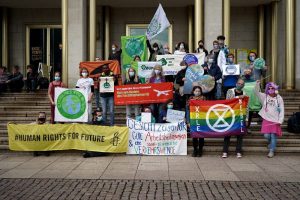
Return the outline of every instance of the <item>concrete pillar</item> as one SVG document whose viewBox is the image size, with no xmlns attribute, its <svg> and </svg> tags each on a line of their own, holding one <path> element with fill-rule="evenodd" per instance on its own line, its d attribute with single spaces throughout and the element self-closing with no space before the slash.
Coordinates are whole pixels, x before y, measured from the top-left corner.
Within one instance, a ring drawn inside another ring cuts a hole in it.
<svg viewBox="0 0 300 200">
<path fill-rule="evenodd" d="M 223 11 L 222 0 L 205 0 L 204 5 L 204 35 L 205 45 L 208 50 L 211 50 L 213 47 L 213 41 L 216 40 L 216 39 L 218 35 L 222 35 L 223 30 L 222 29 L 223 25 L 222 24 L 223 20 L 222 15 L 223 17 Z M 225 39 L 225 43 L 226 45 L 226 41 Z"/>
<path fill-rule="evenodd" d="M 87 49 L 87 43 L 86 39 L 87 35 L 87 11 L 86 13 L 87 7 L 85 0 L 68 0 L 68 23 L 67 27 L 68 31 L 67 30 L 68 50 L 68 87 L 74 87 L 76 83 L 79 78 L 79 63 L 82 61 L 86 61 L 87 59 L 86 53 Z"/>
<path fill-rule="evenodd" d="M 296 1 L 295 16 L 296 18 L 295 23 L 296 27 L 295 36 L 295 46 L 296 50 L 295 55 L 300 55 L 300 2 L 298 1 Z M 296 56 L 295 61 L 295 72 L 296 70 L 295 85 L 297 90 L 300 90 L 300 57 L 298 56 Z"/>
</svg>

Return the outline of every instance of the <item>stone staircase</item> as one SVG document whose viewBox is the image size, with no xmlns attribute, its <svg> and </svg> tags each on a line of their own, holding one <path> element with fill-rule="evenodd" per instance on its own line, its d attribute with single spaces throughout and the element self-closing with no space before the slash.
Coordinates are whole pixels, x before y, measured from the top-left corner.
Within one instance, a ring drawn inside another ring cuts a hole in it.
<svg viewBox="0 0 300 200">
<path fill-rule="evenodd" d="M 0 151 L 8 151 L 8 141 L 7 124 L 8 122 L 23 123 L 30 123 L 36 120 L 38 111 L 45 111 L 49 122 L 50 116 L 50 109 L 49 102 L 46 90 L 41 90 L 35 93 L 28 93 L 24 92 L 18 93 L 3 93 L 0 97 Z M 280 93 L 283 97 L 285 102 L 285 121 L 282 127 L 284 133 L 282 137 L 278 139 L 277 153 L 300 153 L 300 134 L 287 133 L 287 119 L 295 112 L 300 112 L 300 91 L 280 91 Z M 244 137 L 243 148 L 245 154 L 266 153 L 267 151 L 267 144 L 261 133 L 259 133 L 260 127 L 260 120 L 258 117 L 254 117 L 253 122 L 254 122 L 251 126 L 252 134 L 249 134 Z M 223 140 L 222 138 L 210 138 L 205 140 L 204 152 L 214 154 L 222 152 Z M 117 106 L 115 109 L 115 121 L 117 126 L 125 126 L 126 122 L 125 117 L 125 106 Z M 235 139 L 233 136 L 230 148 L 232 152 L 235 150 Z M 188 140 L 188 148 L 189 154 L 192 150 L 192 146 L 191 137 Z"/>
</svg>

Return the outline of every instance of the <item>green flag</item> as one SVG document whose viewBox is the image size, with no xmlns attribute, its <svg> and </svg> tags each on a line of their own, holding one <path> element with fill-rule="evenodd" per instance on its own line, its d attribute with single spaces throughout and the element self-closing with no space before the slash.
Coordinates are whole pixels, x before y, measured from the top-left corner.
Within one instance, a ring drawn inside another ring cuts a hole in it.
<svg viewBox="0 0 300 200">
<path fill-rule="evenodd" d="M 121 37 L 122 53 L 122 73 L 124 74 L 131 65 L 135 56 L 138 55 L 139 55 L 142 61 L 145 61 L 147 58 L 147 51 L 146 40 L 146 36 L 142 35 L 140 36 L 123 36 Z M 137 65 L 135 64 L 136 69 L 137 69 Z"/>
<path fill-rule="evenodd" d="M 254 93 L 254 89 L 256 84 L 256 81 L 248 81 L 250 82 L 245 81 L 245 85 L 243 89 L 245 92 L 248 97 L 249 95 L 249 103 L 248 101 L 249 107 L 249 111 L 259 111 L 261 108 L 261 104 L 258 98 Z"/>
</svg>

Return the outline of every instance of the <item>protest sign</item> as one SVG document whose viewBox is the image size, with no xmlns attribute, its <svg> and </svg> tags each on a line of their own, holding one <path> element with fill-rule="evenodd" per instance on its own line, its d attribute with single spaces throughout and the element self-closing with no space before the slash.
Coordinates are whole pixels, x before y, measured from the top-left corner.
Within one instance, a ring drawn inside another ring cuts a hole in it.
<svg viewBox="0 0 300 200">
<path fill-rule="evenodd" d="M 188 67 L 186 71 L 185 78 L 186 79 L 184 83 L 183 92 L 185 94 L 191 94 L 193 86 L 193 83 L 199 80 L 200 80 L 204 73 L 203 67 L 201 65 L 197 64 L 196 64 Z"/>
<path fill-rule="evenodd" d="M 240 75 L 240 66 L 239 64 L 235 65 L 234 64 L 232 65 L 223 65 L 222 67 L 222 71 L 224 76 L 231 75 Z"/>
<path fill-rule="evenodd" d="M 202 90 L 203 94 L 208 93 L 214 89 L 215 85 L 215 81 L 214 77 L 213 77 L 209 75 L 202 75 L 204 76 L 200 76 L 198 80 L 192 84 L 194 88 L 194 86 L 200 86 Z"/>
<path fill-rule="evenodd" d="M 119 86 L 115 86 L 114 99 L 115 105 L 141 104 L 158 103 L 163 103 L 171 99 L 173 99 L 173 83 L 167 82 L 165 83 L 161 83 L 141 84 L 127 85 Z"/>
<path fill-rule="evenodd" d="M 151 118 L 152 116 L 151 115 L 153 114 L 149 113 L 143 112 L 141 114 L 141 122 L 151 122 Z"/>
<path fill-rule="evenodd" d="M 167 120 L 165 121 L 170 122 L 176 122 L 184 120 L 185 116 L 185 112 L 184 111 L 180 111 L 171 109 L 167 109 L 167 117 L 166 115 Z"/>
<path fill-rule="evenodd" d="M 241 99 L 219 100 L 213 101 L 191 100 L 190 103 L 190 117 L 191 137 L 195 138 L 216 137 L 223 137 L 233 135 L 240 135 L 246 133 L 245 118 L 246 120 L 246 112 L 248 101 L 248 97 Z"/>
<path fill-rule="evenodd" d="M 55 121 L 60 122 L 87 122 L 88 120 L 88 96 L 87 92 L 83 89 L 77 89 L 79 88 L 71 89 L 62 88 L 56 87 L 58 88 L 55 88 Z"/>
<path fill-rule="evenodd" d="M 145 123 L 141 122 L 128 118 L 127 121 L 127 126 L 129 129 L 128 145 L 128 149 L 127 154 L 148 155 L 187 155 L 187 131 L 185 122 L 181 121 L 176 123 L 166 123 L 162 124 L 156 123 Z"/>
<path fill-rule="evenodd" d="M 260 110 L 262 106 L 258 97 L 254 92 L 254 89 L 256 85 L 256 81 L 245 81 L 245 84 L 243 90 L 249 97 L 249 101 L 248 105 L 249 111 L 260 111 Z"/>
<path fill-rule="evenodd" d="M 128 141 L 128 127 L 118 127 L 96 126 L 84 124 L 45 124 L 41 125 L 31 124 L 23 125 L 25 124 L 8 124 L 9 146 L 9 150 L 22 151 L 40 151 L 63 150 L 72 150 L 70 149 L 104 152 L 112 152 L 119 153 L 127 151 Z"/>
<path fill-rule="evenodd" d="M 120 69 L 119 62 L 116 60 L 106 60 L 106 61 L 88 62 L 80 62 L 79 68 L 86 68 L 88 71 L 90 79 L 91 78 L 99 77 L 100 76 L 102 72 L 102 68 L 104 65 L 108 65 L 110 70 L 112 71 L 114 75 L 120 75 Z"/>
<path fill-rule="evenodd" d="M 182 55 L 166 54 L 164 55 L 157 55 L 157 61 L 161 62 L 163 70 L 164 75 L 175 75 L 183 68 L 180 65 L 181 62 L 186 55 L 186 54 Z M 205 53 L 202 53 L 198 54 L 187 54 L 190 55 L 190 56 L 192 55 L 196 57 L 198 61 L 197 65 L 198 64 L 201 65 L 204 63 Z"/>
<path fill-rule="evenodd" d="M 138 76 L 141 78 L 149 79 L 151 77 L 153 70 L 154 66 L 158 65 L 162 65 L 161 64 L 160 62 L 138 62 Z"/>
<path fill-rule="evenodd" d="M 114 92 L 114 78 L 112 77 L 100 77 L 100 83 L 99 83 L 100 85 L 99 90 L 100 88 L 100 93 L 110 93 Z"/>
</svg>

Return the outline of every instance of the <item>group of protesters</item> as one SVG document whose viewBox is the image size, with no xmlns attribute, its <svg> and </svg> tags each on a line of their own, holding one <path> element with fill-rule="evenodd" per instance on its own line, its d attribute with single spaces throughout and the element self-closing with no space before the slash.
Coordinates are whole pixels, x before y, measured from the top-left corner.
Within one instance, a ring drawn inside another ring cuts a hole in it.
<svg viewBox="0 0 300 200">
<path fill-rule="evenodd" d="M 178 87 L 174 87 L 174 99 L 164 103 L 136 105 L 126 105 L 126 117 L 141 120 L 141 112 L 146 112 L 151 113 L 151 123 L 166 123 L 167 110 L 172 109 L 186 111 L 186 121 L 188 129 L 190 124 L 189 111 L 189 104 L 190 100 L 218 100 L 222 98 L 230 99 L 237 98 L 243 99 L 246 96 L 251 96 L 248 106 L 247 112 L 247 116 L 245 124 L 248 128 L 248 134 L 251 133 L 250 127 L 253 115 L 257 112 L 262 119 L 261 132 L 267 140 L 269 150 L 268 157 L 273 157 L 276 147 L 277 137 L 282 135 L 280 126 L 283 122 L 284 118 L 284 106 L 282 97 L 278 93 L 278 86 L 274 83 L 267 83 L 264 93 L 260 92 L 261 81 L 266 73 L 267 67 L 265 66 L 259 69 L 253 65 L 258 55 L 254 52 L 250 52 L 248 56 L 250 64 L 240 70 L 240 75 L 223 75 L 221 65 L 233 65 L 235 60 L 234 54 L 229 53 L 229 49 L 225 44 L 225 37 L 221 35 L 213 42 L 213 49 L 209 52 L 204 46 L 204 42 L 200 39 L 197 49 L 192 53 L 205 53 L 205 61 L 202 66 L 205 74 L 210 75 L 215 80 L 215 86 L 209 93 L 202 93 L 202 86 L 195 86 L 190 94 L 183 94 L 182 89 L 186 81 L 186 72 L 189 66 L 187 62 L 183 60 L 180 64 L 182 68 L 175 76 L 164 76 L 163 67 L 158 64 L 154 66 L 151 77 L 145 83 L 157 83 L 172 82 Z M 94 124 L 107 125 L 113 126 L 115 124 L 114 103 L 114 92 L 104 93 L 99 92 L 101 78 L 89 78 L 89 71 L 85 68 L 80 68 L 80 77 L 76 84 L 76 88 L 82 88 L 88 92 L 89 122 Z M 51 104 L 51 123 L 54 123 L 54 110 L 55 106 L 54 97 L 54 87 L 64 87 L 61 78 L 61 73 L 56 71 L 53 82 L 50 83 L 48 93 Z M 166 54 L 171 54 L 169 46 L 165 44 L 161 49 L 157 43 L 151 45 L 149 40 L 147 40 L 147 45 L 150 52 L 149 61 L 156 61 L 157 55 Z M 141 84 L 142 82 L 133 66 L 128 68 L 122 81 L 124 85 L 131 84 Z M 193 138 L 193 156 L 198 157 L 202 156 L 204 142 L 204 138 Z M 117 60 L 121 65 L 121 57 L 122 51 L 116 44 L 112 44 L 111 53 L 108 59 Z M 110 69 L 108 65 L 103 65 L 100 77 L 113 77 L 115 86 L 119 83 L 118 78 Z M 179 42 L 173 54 L 182 55 L 189 53 L 187 45 L 183 42 Z M 237 158 L 242 158 L 243 135 L 237 135 L 236 154 Z M 230 135 L 224 138 L 223 152 L 222 157 L 227 158 L 230 139 Z M 251 90 L 246 92 L 244 89 L 245 84 L 256 82 L 256 86 Z M 92 114 L 92 104 L 93 98 L 95 99 L 96 109 Z M 138 62 L 142 59 L 137 55 L 132 60 Z M 107 112 L 110 116 L 110 120 L 107 120 Z M 96 61 L 101 60 L 97 57 Z M 252 93 L 253 95 L 247 94 Z"/>
</svg>

